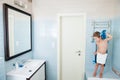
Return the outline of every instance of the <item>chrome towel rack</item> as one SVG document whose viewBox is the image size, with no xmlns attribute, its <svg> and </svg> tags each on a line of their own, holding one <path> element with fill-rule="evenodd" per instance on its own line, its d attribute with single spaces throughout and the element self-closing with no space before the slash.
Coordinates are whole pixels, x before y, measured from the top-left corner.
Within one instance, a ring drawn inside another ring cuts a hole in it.
<svg viewBox="0 0 120 80">
<path fill-rule="evenodd" d="M 92 23 L 93 29 L 93 33 L 98 30 L 101 30 L 106 29 L 108 33 L 111 33 L 111 20 L 99 21 L 95 20 L 97 21 L 94 20 Z M 94 41 L 93 37 L 91 42 L 93 43 Z"/>
</svg>

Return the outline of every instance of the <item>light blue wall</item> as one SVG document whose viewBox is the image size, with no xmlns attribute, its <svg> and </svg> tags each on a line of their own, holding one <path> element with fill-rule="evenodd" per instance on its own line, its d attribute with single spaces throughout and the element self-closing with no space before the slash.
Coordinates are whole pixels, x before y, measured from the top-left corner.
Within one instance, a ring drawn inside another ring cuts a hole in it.
<svg viewBox="0 0 120 80">
<path fill-rule="evenodd" d="M 5 77 L 7 72 L 15 68 L 13 65 L 13 62 L 14 64 L 17 60 L 18 63 L 21 63 L 22 59 L 23 60 L 31 59 L 32 57 L 32 52 L 30 52 L 28 53 L 13 59 L 8 61 L 5 61 L 4 58 L 4 34 L 3 27 L 4 29 L 3 22 L 3 11 L 1 5 L 0 6 L 0 57 L 2 57 L 4 59 L 1 60 L 0 61 L 0 80 L 5 80 L 6 78 Z"/>
<path fill-rule="evenodd" d="M 86 50 L 85 63 L 86 67 L 85 65 L 86 69 L 86 73 L 88 71 L 93 71 L 94 67 L 95 62 L 94 64 L 93 60 L 94 62 L 94 55 L 93 54 L 96 49 L 95 45 L 97 44 L 91 42 L 92 40 L 93 29 L 92 22 L 94 20 L 90 19 L 87 19 L 87 24 L 86 28 L 87 26 L 86 31 L 86 40 L 87 38 L 86 43 Z M 87 66 L 88 65 L 90 66 Z"/>
<path fill-rule="evenodd" d="M 47 64 L 46 62 L 47 66 L 46 64 L 47 68 L 46 70 L 47 74 L 47 80 L 57 80 L 57 35 L 56 37 L 57 33 L 57 29 L 56 22 L 51 20 L 42 21 L 38 20 L 39 21 L 34 21 L 34 47 L 33 45 L 34 53 L 34 58 L 37 59 L 42 59 L 46 60 Z"/>
<path fill-rule="evenodd" d="M 119 65 L 120 57 L 120 16 L 117 16 L 114 20 L 113 26 L 114 25 L 113 38 L 114 39 L 113 46 L 113 56 L 112 54 L 113 58 L 113 65 L 112 65 L 116 70 L 120 71 L 120 63 Z"/>
<path fill-rule="evenodd" d="M 2 57 L 2 59 L 0 61 L 0 66 L 1 64 L 0 69 L 0 80 L 5 80 L 5 67 L 4 54 L 4 46 L 3 33 L 3 16 L 1 6 L 0 8 L 0 57 Z"/>
</svg>

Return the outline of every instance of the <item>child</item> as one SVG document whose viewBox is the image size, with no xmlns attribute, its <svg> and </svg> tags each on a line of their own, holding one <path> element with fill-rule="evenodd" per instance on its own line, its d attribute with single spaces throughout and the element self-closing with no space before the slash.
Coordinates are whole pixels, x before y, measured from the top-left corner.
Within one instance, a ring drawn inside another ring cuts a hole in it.
<svg viewBox="0 0 120 80">
<path fill-rule="evenodd" d="M 97 54 L 97 62 L 95 66 L 95 70 L 94 71 L 93 76 L 96 77 L 97 70 L 99 66 L 100 65 L 101 65 L 99 77 L 102 78 L 103 73 L 104 69 L 104 65 L 106 61 L 107 56 L 106 52 L 108 47 L 108 41 L 112 39 L 112 36 L 109 34 L 108 33 L 106 34 L 107 38 L 103 40 L 102 38 L 101 40 L 100 32 L 98 32 L 96 31 L 93 35 L 94 40 L 95 39 L 97 46 L 97 51 L 94 53 Z"/>
</svg>

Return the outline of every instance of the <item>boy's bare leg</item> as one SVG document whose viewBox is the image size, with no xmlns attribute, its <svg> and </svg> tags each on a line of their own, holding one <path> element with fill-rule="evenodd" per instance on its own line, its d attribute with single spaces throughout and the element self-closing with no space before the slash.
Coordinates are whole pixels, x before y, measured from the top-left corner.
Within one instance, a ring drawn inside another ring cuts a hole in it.
<svg viewBox="0 0 120 80">
<path fill-rule="evenodd" d="M 96 77 L 96 75 L 98 68 L 99 64 L 97 63 L 96 62 L 95 69 L 93 75 L 93 77 Z"/>
<path fill-rule="evenodd" d="M 101 65 L 100 73 L 99 77 L 102 78 L 104 69 L 104 64 Z"/>
</svg>

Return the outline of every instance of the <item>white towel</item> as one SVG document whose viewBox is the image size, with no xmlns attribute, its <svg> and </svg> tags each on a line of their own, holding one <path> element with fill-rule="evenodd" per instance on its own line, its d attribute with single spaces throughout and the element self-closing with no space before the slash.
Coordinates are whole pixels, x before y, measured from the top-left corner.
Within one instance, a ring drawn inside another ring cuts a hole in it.
<svg viewBox="0 0 120 80">
<path fill-rule="evenodd" d="M 108 54 L 105 54 L 97 53 L 97 63 L 104 64 L 106 63 L 107 55 Z"/>
</svg>

